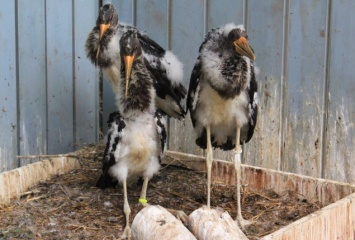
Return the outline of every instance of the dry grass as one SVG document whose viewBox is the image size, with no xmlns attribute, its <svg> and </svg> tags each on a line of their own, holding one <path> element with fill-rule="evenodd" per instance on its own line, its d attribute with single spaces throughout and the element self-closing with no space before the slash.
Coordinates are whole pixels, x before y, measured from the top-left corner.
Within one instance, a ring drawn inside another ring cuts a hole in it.
<svg viewBox="0 0 355 240">
<path fill-rule="evenodd" d="M 122 233 L 124 221 L 122 188 L 120 187 L 103 190 L 94 187 L 101 170 L 101 156 L 104 149 L 102 145 L 98 145 L 84 148 L 79 155 L 82 167 L 67 174 L 57 176 L 48 181 L 41 183 L 22 195 L 21 199 L 15 200 L 9 205 L 0 207 L 0 239 L 119 239 Z M 317 210 L 322 207 L 319 203 L 307 201 L 301 196 L 288 192 L 281 196 L 269 190 L 259 193 L 249 191 L 248 188 L 243 188 L 242 197 L 242 209 L 244 218 L 253 220 L 256 222 L 247 228 L 246 235 L 252 240 L 272 232 L 296 220 Z M 150 204 L 157 204 L 167 208 L 172 208 L 184 211 L 188 214 L 205 204 L 206 193 L 205 180 L 205 173 L 174 166 L 163 166 L 161 170 L 151 181 L 148 188 L 148 199 Z M 211 205 L 220 207 L 229 212 L 231 216 L 235 219 L 237 209 L 235 187 L 217 184 L 213 183 Z M 128 190 L 129 200 L 132 211 L 132 220 L 141 208 L 137 201 L 140 195 L 141 185 L 137 183 Z"/>
</svg>

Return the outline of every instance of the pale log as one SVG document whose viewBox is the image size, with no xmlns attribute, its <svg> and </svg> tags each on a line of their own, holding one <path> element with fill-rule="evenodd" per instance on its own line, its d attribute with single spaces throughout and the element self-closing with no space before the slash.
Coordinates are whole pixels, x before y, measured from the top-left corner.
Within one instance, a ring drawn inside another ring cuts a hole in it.
<svg viewBox="0 0 355 240">
<path fill-rule="evenodd" d="M 192 232 L 198 239 L 203 240 L 227 239 L 240 240 L 244 240 L 248 239 L 239 227 L 237 223 L 232 219 L 228 213 L 213 209 L 210 209 L 206 207 L 203 207 L 196 210 L 190 214 L 189 219 L 189 227 Z"/>
<path fill-rule="evenodd" d="M 162 239 L 177 240 L 194 240 L 196 239 L 190 231 L 185 227 L 181 221 L 176 218 L 164 208 L 160 206 L 151 205 L 146 207 L 139 212 L 134 219 L 132 225 L 132 238 L 136 240 Z"/>
</svg>

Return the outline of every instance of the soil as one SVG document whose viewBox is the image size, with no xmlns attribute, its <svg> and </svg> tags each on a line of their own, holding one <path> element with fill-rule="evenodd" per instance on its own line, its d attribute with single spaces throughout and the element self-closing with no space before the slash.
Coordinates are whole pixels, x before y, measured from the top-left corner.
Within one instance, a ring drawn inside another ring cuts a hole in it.
<svg viewBox="0 0 355 240">
<path fill-rule="evenodd" d="M 14 200 L 10 205 L 0 206 L 0 239 L 119 239 L 122 234 L 124 225 L 123 202 L 123 192 L 121 186 L 103 190 L 96 188 L 95 184 L 101 172 L 101 160 L 104 147 L 100 145 L 86 147 L 79 158 L 82 167 L 69 173 L 56 176 L 51 179 L 41 183 L 24 193 L 20 199 Z M 249 239 L 257 239 L 293 222 L 323 207 L 319 202 L 309 202 L 301 196 L 287 191 L 281 196 L 272 191 L 256 192 L 249 191 L 247 187 L 242 187 L 242 213 L 244 218 L 255 221 L 244 231 Z M 154 176 L 149 183 L 147 197 L 150 204 L 184 211 L 188 215 L 193 211 L 206 204 L 206 173 L 171 165 L 162 167 L 158 174 Z M 212 184 L 211 206 L 217 206 L 228 212 L 235 219 L 237 211 L 235 186 Z M 131 221 L 142 208 L 138 203 L 142 182 L 137 182 L 128 189 L 128 196 L 131 209 Z"/>
</svg>

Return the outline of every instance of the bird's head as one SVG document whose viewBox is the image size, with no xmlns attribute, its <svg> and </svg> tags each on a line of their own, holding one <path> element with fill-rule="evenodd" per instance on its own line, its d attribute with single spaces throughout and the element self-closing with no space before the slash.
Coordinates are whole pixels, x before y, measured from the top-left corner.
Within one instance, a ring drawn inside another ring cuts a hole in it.
<svg viewBox="0 0 355 240">
<path fill-rule="evenodd" d="M 232 45 L 235 49 L 235 50 L 239 55 L 248 57 L 249 58 L 254 61 L 255 61 L 256 57 L 253 50 L 250 46 L 248 42 L 248 36 L 245 30 L 237 27 L 237 28 L 232 29 L 228 35 L 227 40 L 229 44 L 233 44 Z"/>
<path fill-rule="evenodd" d="M 120 52 L 124 62 L 125 70 L 125 79 L 126 83 L 125 96 L 127 98 L 128 94 L 129 81 L 131 77 L 133 62 L 141 57 L 143 52 L 137 35 L 138 34 L 133 31 L 127 31 L 122 37 L 120 40 Z"/>
<path fill-rule="evenodd" d="M 106 4 L 101 7 L 99 11 L 99 15 L 97 19 L 96 24 L 99 28 L 99 45 L 97 50 L 96 59 L 98 58 L 100 50 L 100 43 L 105 33 L 108 29 L 117 30 L 118 26 L 118 22 L 119 18 L 118 17 L 118 13 L 114 6 L 111 4 Z"/>
</svg>

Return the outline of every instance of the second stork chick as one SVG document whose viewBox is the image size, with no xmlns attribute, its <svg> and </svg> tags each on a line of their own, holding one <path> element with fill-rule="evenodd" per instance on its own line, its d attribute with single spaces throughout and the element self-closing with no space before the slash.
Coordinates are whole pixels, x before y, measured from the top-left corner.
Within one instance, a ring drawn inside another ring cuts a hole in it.
<svg viewBox="0 0 355 240">
<path fill-rule="evenodd" d="M 111 114 L 108 134 L 108 138 L 103 163 L 103 172 L 97 183 L 97 187 L 104 188 L 111 185 L 112 181 L 118 181 L 122 183 L 124 194 L 124 211 L 126 218 L 126 226 L 124 232 L 124 237 L 131 239 L 130 218 L 131 211 L 129 206 L 127 192 L 127 180 L 134 177 L 143 177 L 143 185 L 140 196 L 139 201 L 143 206 L 148 206 L 146 197 L 148 182 L 160 168 L 160 160 L 163 155 L 166 141 L 165 119 L 161 113 L 155 109 L 155 91 L 151 75 L 144 64 L 144 60 L 141 47 L 135 31 L 127 31 L 122 37 L 120 41 L 121 62 L 124 63 L 118 83 L 116 99 L 118 107 L 118 112 Z M 175 211 L 176 215 L 186 218 L 187 216 L 179 211 Z"/>
</svg>

